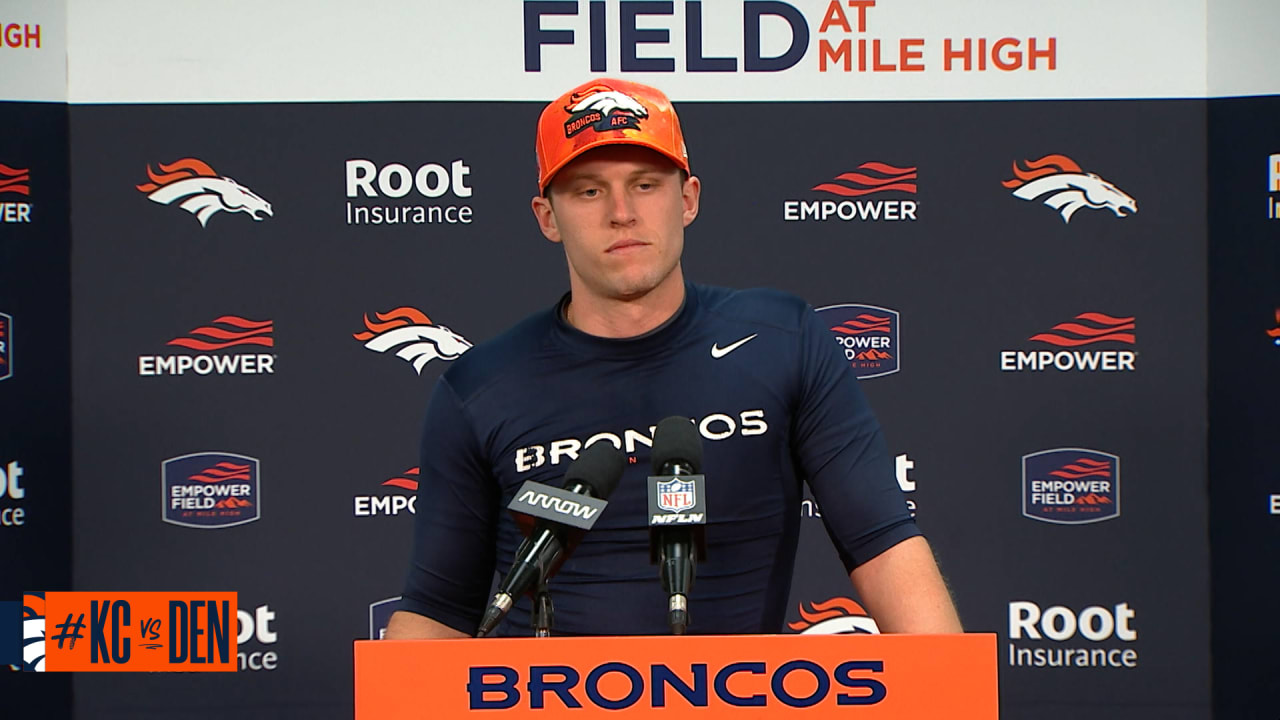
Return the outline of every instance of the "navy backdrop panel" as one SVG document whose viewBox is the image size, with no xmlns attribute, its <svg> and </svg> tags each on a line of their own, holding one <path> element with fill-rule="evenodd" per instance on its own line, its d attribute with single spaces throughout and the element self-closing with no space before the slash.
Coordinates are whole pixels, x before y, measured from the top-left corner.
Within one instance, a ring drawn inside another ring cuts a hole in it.
<svg viewBox="0 0 1280 720">
<path fill-rule="evenodd" d="M 1223 718 L 1273 718 L 1280 699 L 1275 647 L 1280 644 L 1280 628 L 1264 618 L 1273 617 L 1280 592 L 1280 471 L 1277 467 L 1277 450 L 1280 446 L 1280 387 L 1275 380 L 1280 376 L 1280 223 L 1273 208 L 1280 199 L 1280 126 L 1280 97 L 1212 100 L 1209 105 L 1210 323 L 1208 338 L 1210 381 L 1209 421 L 1211 537 L 1213 577 L 1213 669 L 1215 716 Z"/>
<path fill-rule="evenodd" d="M 0 490 L 0 599 L 17 601 L 26 590 L 67 590 L 71 586 L 70 339 L 70 261 L 67 108 L 62 104 L 0 102 L 3 132 L 0 139 L 0 227 L 0 417 L 0 475 L 5 481 Z M 70 715 L 70 680 L 67 676 L 14 677 L 2 671 L 5 711 L 26 711 L 46 718 Z"/>
<path fill-rule="evenodd" d="M 1199 718 L 1208 717 L 1208 560 L 1204 490 L 1205 349 L 1195 340 L 1205 334 L 1205 107 L 1202 101 L 687 104 L 680 106 L 694 170 L 704 181 L 702 213 L 686 235 L 685 272 L 698 282 L 789 289 L 817 306 L 855 304 L 897 314 L 896 373 L 864 380 L 921 523 L 937 551 L 968 629 L 999 633 L 1004 717 Z M 527 207 L 536 183 L 531 133 L 540 105 L 511 102 L 73 107 L 75 468 L 76 587 L 134 589 L 229 588 L 240 592 L 242 673 L 232 676 L 78 676 L 80 717 L 346 717 L 350 711 L 350 640 L 368 636 L 370 604 L 399 595 L 408 549 L 418 430 L 426 398 L 447 357 L 414 364 L 365 344 L 392 325 L 410 323 L 478 343 L 559 297 L 566 287 L 561 251 L 540 237 Z M 194 529 L 163 486 L 162 462 L 197 453 L 233 454 L 256 460 L 254 507 L 213 515 L 251 521 L 216 529 Z M 1061 448 L 1068 464 L 1100 463 L 1109 489 L 1094 498 L 1097 522 L 1048 522 L 1023 515 L 1023 457 Z M 859 627 L 850 587 L 812 505 L 808 505 L 789 618 L 798 632 L 838 616 Z M 1097 180 L 1101 197 L 1066 220 L 1043 196 L 1017 197 L 1014 164 Z M 244 209 L 199 218 L 200 192 L 175 190 L 225 178 L 250 191 Z M 895 175 L 915 187 L 852 196 L 818 188 L 826 183 L 865 191 L 868 181 L 838 177 Z M 1103 352 L 1133 360 L 1115 370 L 1081 370 L 1073 353 Z M 348 174 L 383 197 L 348 196 Z M 389 211 L 401 222 L 373 224 Z"/>
</svg>

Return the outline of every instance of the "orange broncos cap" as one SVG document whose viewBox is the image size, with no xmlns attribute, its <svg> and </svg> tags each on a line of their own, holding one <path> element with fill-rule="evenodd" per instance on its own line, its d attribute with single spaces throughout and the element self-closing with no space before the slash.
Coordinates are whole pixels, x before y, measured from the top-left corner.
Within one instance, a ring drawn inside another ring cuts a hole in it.
<svg viewBox="0 0 1280 720">
<path fill-rule="evenodd" d="M 659 89 L 629 81 L 599 77 L 574 88 L 544 108 L 538 123 L 536 142 L 540 191 L 544 193 L 555 173 L 580 154 L 595 147 L 614 144 L 640 145 L 661 153 L 686 172 L 690 171 L 688 156 L 678 118 L 670 101 Z"/>
</svg>

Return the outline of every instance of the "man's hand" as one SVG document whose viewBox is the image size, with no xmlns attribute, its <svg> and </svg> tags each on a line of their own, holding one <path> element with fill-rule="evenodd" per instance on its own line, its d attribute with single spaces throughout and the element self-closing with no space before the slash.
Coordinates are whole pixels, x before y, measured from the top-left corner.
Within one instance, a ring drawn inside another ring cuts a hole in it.
<svg viewBox="0 0 1280 720">
<path fill-rule="evenodd" d="M 447 639 L 472 637 L 427 617 L 407 611 L 400 610 L 393 614 L 386 629 L 384 639 Z"/>
<path fill-rule="evenodd" d="M 850 576 L 860 599 L 882 632 L 932 634 L 964 632 L 960 621 L 927 541 L 920 535 L 901 542 L 854 569 Z"/>
</svg>

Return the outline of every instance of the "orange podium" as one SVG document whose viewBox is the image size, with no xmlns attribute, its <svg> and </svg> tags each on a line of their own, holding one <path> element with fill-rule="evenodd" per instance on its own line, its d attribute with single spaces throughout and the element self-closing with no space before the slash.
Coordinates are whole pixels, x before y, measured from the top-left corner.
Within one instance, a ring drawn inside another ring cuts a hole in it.
<svg viewBox="0 0 1280 720">
<path fill-rule="evenodd" d="M 998 718 L 996 637 L 992 634 L 919 635 L 824 635 L 562 637 L 466 640 L 383 640 L 354 642 L 356 720 L 515 718 L 559 718 L 648 717 L 677 719 L 718 718 L 844 717 L 909 719 L 992 720 Z"/>
</svg>

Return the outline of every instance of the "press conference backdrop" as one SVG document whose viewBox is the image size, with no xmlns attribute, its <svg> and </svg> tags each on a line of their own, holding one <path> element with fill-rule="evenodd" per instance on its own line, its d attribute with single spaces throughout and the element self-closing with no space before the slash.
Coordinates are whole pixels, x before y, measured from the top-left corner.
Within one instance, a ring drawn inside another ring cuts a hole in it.
<svg viewBox="0 0 1280 720">
<path fill-rule="evenodd" d="M 0 467 L 25 469 L 5 506 L 30 508 L 26 525 L 2 528 L 25 542 L 14 588 L 238 590 L 240 667 L 235 675 L 76 676 L 75 717 L 345 717 L 350 713 L 351 639 L 379 635 L 400 591 L 414 518 L 418 431 L 432 384 L 458 354 L 555 301 L 566 288 L 561 250 L 540 237 L 527 208 L 536 183 L 531 131 L 544 101 L 598 71 L 653 83 L 677 100 L 704 204 L 686 239 L 685 272 L 698 283 L 787 289 L 820 308 L 883 424 L 901 485 L 948 578 L 967 629 L 998 633 L 1004 718 L 1209 718 L 1213 657 L 1218 717 L 1255 717 L 1273 681 L 1254 663 L 1276 631 L 1256 627 L 1276 590 L 1278 476 L 1272 467 L 1279 318 L 1274 98 L 1207 100 L 1210 95 L 1264 93 L 1240 56 L 1257 6 L 1207 7 L 1205 2 L 970 6 L 938 2 L 511 2 L 490 6 L 397 2 L 376 9 L 291 3 L 233 9 L 74 0 L 42 26 L 40 40 L 3 28 L 7 51 L 49 76 L 39 89 L 11 89 L 6 135 L 0 146 L 3 248 L 4 434 Z M 806 499 L 787 632 L 874 632 L 823 530 L 820 507 Z M 741 434 L 747 406 L 696 420 L 708 444 Z M 16 24 L 36 25 L 41 5 L 13 3 Z M 1214 503 L 1214 575 L 1210 583 L 1210 498 Z M 62 96 L 53 55 L 66 48 Z M 1211 400 L 1214 455 L 1205 453 Z"/>
</svg>

